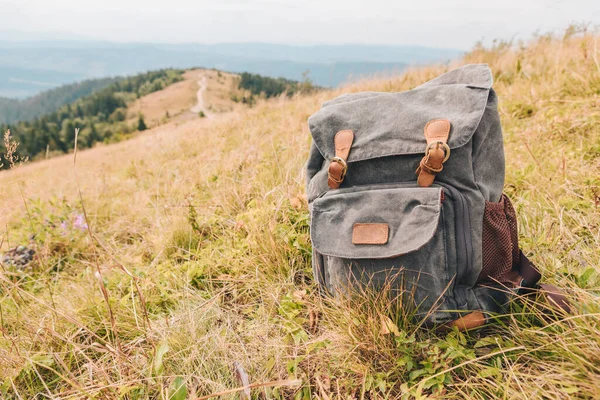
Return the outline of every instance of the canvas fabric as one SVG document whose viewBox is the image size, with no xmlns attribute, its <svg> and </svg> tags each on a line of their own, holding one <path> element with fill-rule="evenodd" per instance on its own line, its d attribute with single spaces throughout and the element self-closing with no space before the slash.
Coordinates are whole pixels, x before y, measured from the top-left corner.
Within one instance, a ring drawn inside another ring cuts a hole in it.
<svg viewBox="0 0 600 400">
<path fill-rule="evenodd" d="M 393 93 L 368 92 L 345 94 L 325 103 L 308 121 L 313 141 L 307 165 L 307 193 L 311 218 L 311 236 L 313 247 L 313 271 L 318 284 L 326 292 L 338 295 L 350 292 L 360 284 L 377 288 L 391 282 L 392 289 L 428 323 L 438 324 L 457 319 L 466 312 L 476 310 L 488 313 L 500 311 L 507 300 L 507 290 L 515 286 L 513 281 L 494 275 L 495 269 L 502 268 L 501 274 L 509 274 L 514 266 L 512 259 L 495 268 L 489 254 L 514 254 L 516 223 L 498 221 L 515 215 L 503 215 L 504 206 L 503 193 L 505 165 L 502 132 L 498 111 L 498 99 L 492 87 L 492 73 L 486 64 L 473 64 L 454 69 L 409 91 Z M 423 129 L 429 121 L 442 118 L 450 121 L 451 127 L 447 143 L 452 152 L 430 187 L 419 187 L 415 173 L 427 144 Z M 347 173 L 339 188 L 328 187 L 328 168 L 335 154 L 335 134 L 342 130 L 352 130 L 354 137 L 347 160 Z M 376 224 L 389 227 L 385 244 L 353 244 L 354 224 Z M 510 248 L 502 253 L 490 248 L 490 237 L 496 237 Z M 488 226 L 512 228 L 490 234 Z M 494 223 L 483 223 L 493 213 Z"/>
</svg>

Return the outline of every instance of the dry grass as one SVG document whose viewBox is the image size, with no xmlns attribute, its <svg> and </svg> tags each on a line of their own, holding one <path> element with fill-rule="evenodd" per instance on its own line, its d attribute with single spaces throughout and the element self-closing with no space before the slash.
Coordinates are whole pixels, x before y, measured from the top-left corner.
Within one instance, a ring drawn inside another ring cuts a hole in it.
<svg viewBox="0 0 600 400">
<path fill-rule="evenodd" d="M 251 383 L 265 385 L 252 391 L 255 398 L 461 398 L 600 398 L 600 268 L 600 68 L 598 64 L 600 36 L 579 34 L 566 37 L 541 37 L 525 47 L 499 45 L 493 49 L 476 49 L 461 62 L 488 62 L 494 71 L 506 137 L 507 189 L 519 213 L 522 245 L 542 270 L 545 280 L 567 288 L 575 300 L 575 315 L 552 322 L 530 304 L 515 304 L 514 313 L 481 332 L 440 336 L 416 328 L 400 314 L 388 315 L 388 305 L 375 293 L 343 303 L 320 299 L 310 277 L 310 248 L 302 171 L 310 141 L 305 119 L 325 100 L 348 90 L 407 90 L 450 68 L 444 66 L 413 70 L 395 79 L 363 82 L 341 90 L 267 102 L 222 117 L 160 127 L 126 142 L 79 153 L 76 167 L 94 241 L 70 225 L 58 226 L 82 210 L 70 156 L 24 166 L 0 175 L 1 214 L 4 245 L 27 244 L 33 229 L 38 253 L 37 261 L 22 271 L 3 266 L 0 270 L 0 393 L 7 398 L 178 398 L 208 396 L 241 387 L 246 372 Z M 21 186 L 29 207 L 25 213 L 17 184 Z"/>
<path fill-rule="evenodd" d="M 221 113 L 234 111 L 238 111 L 245 107 L 243 104 L 232 101 L 233 96 L 241 97 L 242 91 L 237 87 L 240 79 L 239 75 L 212 70 L 207 70 L 205 74 L 208 80 L 207 90 L 205 96 L 207 107 L 209 113 Z"/>
</svg>

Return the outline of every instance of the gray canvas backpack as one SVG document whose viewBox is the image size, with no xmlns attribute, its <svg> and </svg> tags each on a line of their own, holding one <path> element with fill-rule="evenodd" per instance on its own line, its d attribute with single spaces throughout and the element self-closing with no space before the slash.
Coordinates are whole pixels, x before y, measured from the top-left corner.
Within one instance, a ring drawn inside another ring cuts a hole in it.
<svg viewBox="0 0 600 400">
<path fill-rule="evenodd" d="M 519 290 L 536 289 L 540 274 L 519 249 L 516 216 L 508 198 L 503 193 L 505 165 L 502 133 L 495 92 L 492 88 L 492 73 L 486 64 L 462 66 L 408 91 L 395 93 L 373 92 L 345 94 L 325 103 L 308 121 L 313 140 L 307 165 L 307 193 L 311 218 L 311 238 L 313 246 L 313 271 L 317 283 L 328 293 L 347 293 L 358 284 L 378 288 L 388 285 L 401 296 L 404 306 L 412 306 L 427 325 L 464 329 L 482 325 L 492 313 L 502 311 L 510 296 Z M 569 304 L 553 287 L 546 286 L 555 303 L 566 310 Z"/>
</svg>

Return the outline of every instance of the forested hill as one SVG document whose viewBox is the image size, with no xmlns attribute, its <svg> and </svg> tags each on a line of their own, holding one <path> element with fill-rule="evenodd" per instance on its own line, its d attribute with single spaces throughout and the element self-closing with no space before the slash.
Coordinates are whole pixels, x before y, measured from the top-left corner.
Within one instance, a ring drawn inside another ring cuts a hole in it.
<svg viewBox="0 0 600 400">
<path fill-rule="evenodd" d="M 182 79 L 183 70 L 166 69 L 142 74 L 127 78 L 119 79 L 103 89 L 61 107 L 57 110 L 30 121 L 25 121 L 14 124 L 0 124 L 0 133 L 10 129 L 15 140 L 20 143 L 19 154 L 24 157 L 33 158 L 39 154 L 53 152 L 64 153 L 73 148 L 75 136 L 75 128 L 80 128 L 78 147 L 83 148 L 90 147 L 95 143 L 101 141 L 109 141 L 115 135 L 124 135 L 138 130 L 142 130 L 146 127 L 142 117 L 134 124 L 127 123 L 127 105 L 144 95 L 160 90 Z M 0 154 L 4 154 L 4 145 L 0 143 Z M 65 93 L 70 89 L 65 88 Z"/>
<path fill-rule="evenodd" d="M 19 121 L 29 121 L 43 115 L 57 111 L 60 107 L 73 102 L 80 98 L 87 96 L 123 78 L 100 78 L 87 80 L 50 89 L 32 97 L 23 100 L 17 99 L 0 97 L 0 123 L 9 124 Z"/>
<path fill-rule="evenodd" d="M 210 104 L 210 112 L 232 111 L 234 107 L 253 106 L 259 98 L 266 99 L 284 94 L 291 96 L 300 92 L 306 93 L 319 89 L 307 78 L 302 82 L 279 78 L 272 78 L 250 73 L 231 74 L 216 70 L 195 69 L 187 70 L 165 69 L 125 78 L 106 79 L 104 88 L 93 90 L 100 81 L 90 81 L 55 89 L 47 97 L 59 102 L 59 98 L 80 97 L 76 100 L 58 107 L 53 111 L 28 121 L 22 121 L 12 124 L 0 123 L 0 132 L 10 131 L 15 141 L 19 143 L 18 156 L 32 160 L 66 153 L 73 149 L 76 129 L 80 129 L 77 148 L 88 148 L 99 142 L 110 143 L 129 138 L 132 133 L 169 122 L 173 117 L 177 120 L 204 117 L 207 110 L 193 112 L 192 107 L 197 100 L 199 84 L 204 87 L 199 90 L 209 92 L 205 96 Z M 41 94 L 37 103 L 40 107 L 49 106 Z M 82 97 L 77 94 L 90 89 L 91 94 Z M 0 156 L 5 153 L 4 143 L 0 143 Z M 4 162 L 4 168 L 8 168 L 9 163 Z M 16 112 L 26 113 L 18 108 Z"/>
</svg>

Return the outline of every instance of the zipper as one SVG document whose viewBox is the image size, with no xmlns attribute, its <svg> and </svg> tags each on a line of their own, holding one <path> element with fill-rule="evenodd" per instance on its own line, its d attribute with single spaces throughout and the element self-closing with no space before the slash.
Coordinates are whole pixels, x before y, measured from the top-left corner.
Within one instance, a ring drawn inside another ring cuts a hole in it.
<svg viewBox="0 0 600 400">
<path fill-rule="evenodd" d="M 466 202 L 463 195 L 455 188 L 451 185 L 439 182 L 436 185 L 440 186 L 448 191 L 457 204 L 455 208 L 455 222 L 457 238 L 457 247 L 462 247 L 461 251 L 457 251 L 459 258 L 457 261 L 457 265 L 466 265 L 465 273 L 471 271 L 472 263 L 472 257 L 473 247 L 471 237 L 471 233 L 470 216 Z M 457 276 L 457 281 L 460 281 L 461 277 Z"/>
</svg>

